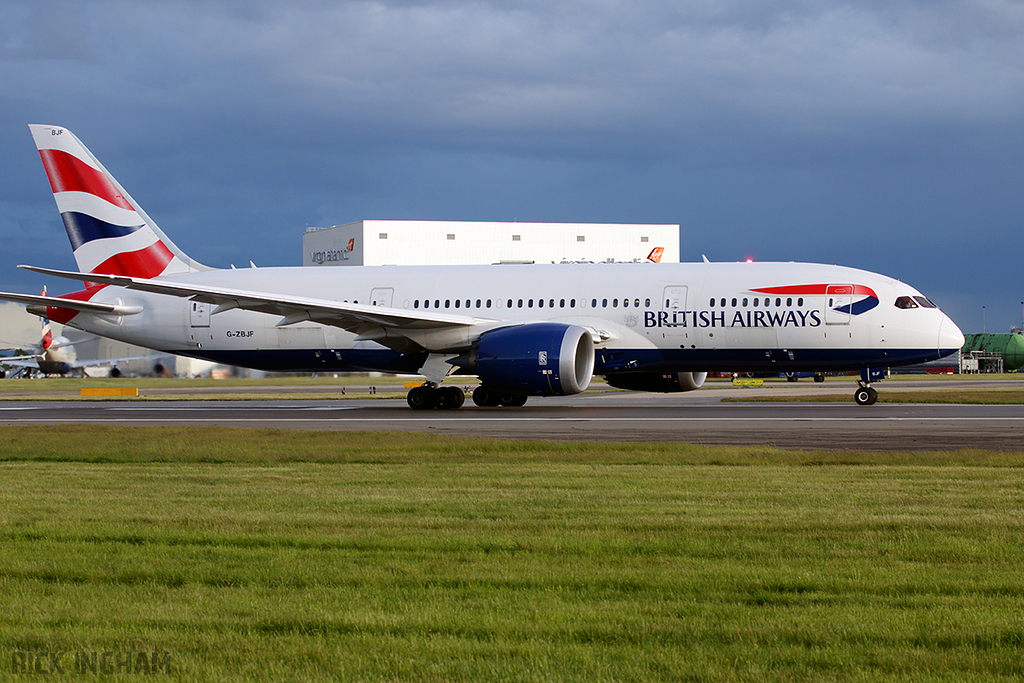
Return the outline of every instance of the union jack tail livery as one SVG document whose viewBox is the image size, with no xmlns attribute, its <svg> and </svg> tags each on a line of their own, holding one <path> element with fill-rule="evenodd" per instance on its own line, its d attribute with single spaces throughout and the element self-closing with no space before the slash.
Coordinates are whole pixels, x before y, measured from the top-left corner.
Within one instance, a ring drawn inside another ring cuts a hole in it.
<svg viewBox="0 0 1024 683">
<path fill-rule="evenodd" d="M 210 269 L 194 261 L 177 248 L 81 142 L 66 128 L 44 125 L 30 125 L 31 132 L 39 152 L 74 252 L 79 272 L 148 278 Z"/>
</svg>

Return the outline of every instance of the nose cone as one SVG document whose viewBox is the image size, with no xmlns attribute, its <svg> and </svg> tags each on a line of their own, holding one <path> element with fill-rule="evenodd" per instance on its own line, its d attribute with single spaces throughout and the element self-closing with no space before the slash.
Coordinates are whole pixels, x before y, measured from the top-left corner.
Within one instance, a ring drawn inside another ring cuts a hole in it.
<svg viewBox="0 0 1024 683">
<path fill-rule="evenodd" d="M 963 346 L 965 339 L 963 334 L 956 324 L 947 316 L 943 315 L 943 319 L 940 325 L 938 339 L 938 349 L 941 356 L 945 356 L 950 355 L 958 350 Z"/>
</svg>

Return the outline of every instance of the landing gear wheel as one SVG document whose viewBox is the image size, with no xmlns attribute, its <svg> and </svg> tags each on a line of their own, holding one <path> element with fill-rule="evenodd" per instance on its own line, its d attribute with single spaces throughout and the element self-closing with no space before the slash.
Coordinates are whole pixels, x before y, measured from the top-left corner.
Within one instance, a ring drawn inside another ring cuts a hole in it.
<svg viewBox="0 0 1024 683">
<path fill-rule="evenodd" d="M 451 386 L 439 388 L 435 390 L 435 403 L 437 408 L 441 410 L 454 410 L 459 408 L 465 403 L 465 396 L 462 390 L 457 387 Z"/>
<path fill-rule="evenodd" d="M 795 374 L 791 373 L 786 373 L 786 378 L 788 382 L 797 382 L 798 378 Z"/>
<path fill-rule="evenodd" d="M 479 386 L 473 393 L 472 397 L 475 404 L 480 407 L 498 407 L 501 403 L 501 395 L 497 392 L 483 386 Z"/>
<path fill-rule="evenodd" d="M 410 407 L 415 410 L 425 410 L 433 408 L 435 404 L 435 390 L 424 385 L 416 387 L 410 390 L 407 395 L 407 402 Z"/>
<path fill-rule="evenodd" d="M 858 405 L 871 405 L 877 402 L 877 391 L 870 387 L 860 387 L 855 394 L 855 400 Z"/>
<path fill-rule="evenodd" d="M 526 404 L 528 396 L 524 395 L 507 395 L 501 397 L 501 405 L 508 407 L 520 407 Z"/>
<path fill-rule="evenodd" d="M 823 373 L 816 373 L 813 378 L 815 383 L 821 383 L 825 381 L 825 377 Z"/>
</svg>

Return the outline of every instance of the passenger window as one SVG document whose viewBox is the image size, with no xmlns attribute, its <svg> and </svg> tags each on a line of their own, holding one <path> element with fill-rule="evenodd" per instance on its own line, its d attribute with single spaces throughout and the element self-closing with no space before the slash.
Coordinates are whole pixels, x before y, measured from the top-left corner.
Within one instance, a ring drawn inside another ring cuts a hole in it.
<svg viewBox="0 0 1024 683">
<path fill-rule="evenodd" d="M 634 307 L 640 307 L 640 301 L 637 297 L 634 301 Z"/>
<path fill-rule="evenodd" d="M 560 299 L 560 303 L 559 306 L 560 308 L 564 308 L 565 306 L 565 301 L 564 299 Z"/>
<path fill-rule="evenodd" d="M 786 305 L 787 307 L 791 307 L 792 305 L 792 298 L 787 298 L 787 302 Z"/>
<path fill-rule="evenodd" d="M 466 299 L 468 300 L 465 301 L 465 306 L 466 308 L 470 308 L 471 306 L 471 300 Z M 479 302 L 478 300 L 477 305 L 479 308 Z"/>
<path fill-rule="evenodd" d="M 414 308 L 417 309 L 419 308 L 419 300 L 414 300 Z"/>
<path fill-rule="evenodd" d="M 757 307 L 759 303 L 759 299 L 758 298 L 754 298 L 753 301 L 753 306 L 756 307 Z"/>
<path fill-rule="evenodd" d="M 612 302 L 612 307 L 617 307 L 618 305 L 618 299 L 616 298 L 614 298 Z"/>
<path fill-rule="evenodd" d="M 570 308 L 575 308 L 575 299 L 571 299 L 570 302 Z"/>
<path fill-rule="evenodd" d="M 736 298 L 732 298 L 731 302 L 731 306 L 734 307 L 738 306 L 737 305 L 737 300 Z"/>
<path fill-rule="evenodd" d="M 435 300 L 434 304 L 434 308 L 440 308 L 440 302 L 439 300 Z"/>
<path fill-rule="evenodd" d="M 607 299 L 603 299 L 602 302 L 602 307 L 604 307 L 604 308 L 608 307 L 608 301 Z"/>
<path fill-rule="evenodd" d="M 649 308 L 651 305 L 651 301 L 648 297 L 646 300 L 645 298 L 645 307 Z"/>
<path fill-rule="evenodd" d="M 480 308 L 481 306 L 481 300 L 477 299 L 479 300 L 476 300 L 476 308 Z"/>
<path fill-rule="evenodd" d="M 743 307 L 747 307 L 748 305 L 748 298 L 743 298 L 742 301 L 742 305 Z"/>
<path fill-rule="evenodd" d="M 534 301 L 532 298 L 528 300 L 527 305 L 528 308 L 532 308 L 534 303 Z"/>
<path fill-rule="evenodd" d="M 624 298 L 623 301 L 623 307 L 628 308 L 629 306 L 629 302 L 628 298 Z"/>
<path fill-rule="evenodd" d="M 455 300 L 455 308 L 460 308 L 460 300 Z"/>
<path fill-rule="evenodd" d="M 776 298 L 775 302 L 775 306 L 777 307 L 781 307 L 781 298 Z"/>
<path fill-rule="evenodd" d="M 803 306 L 804 301 L 802 297 L 800 298 L 798 298 L 798 300 L 797 305 L 801 307 Z"/>
<path fill-rule="evenodd" d="M 491 299 L 487 299 L 489 300 L 486 300 L 486 308 L 490 309 L 492 305 L 492 301 Z"/>
<path fill-rule="evenodd" d="M 544 301 L 543 299 L 539 299 L 538 302 L 538 306 L 539 308 L 543 308 L 544 306 Z"/>
<path fill-rule="evenodd" d="M 523 306 L 524 301 L 521 299 L 519 299 L 518 302 L 518 308 L 522 308 Z"/>
<path fill-rule="evenodd" d="M 507 308 L 512 308 L 513 304 L 513 300 L 509 299 L 507 302 Z M 520 302 L 520 308 L 521 306 L 521 300 Z"/>
<path fill-rule="evenodd" d="M 554 308 L 555 305 L 554 300 L 555 299 L 550 299 L 549 302 L 549 308 Z M 563 301 L 563 307 L 564 305 L 564 299 Z"/>
<path fill-rule="evenodd" d="M 726 300 L 725 298 L 721 298 L 720 302 L 720 306 L 723 307 L 727 306 L 726 305 Z"/>
<path fill-rule="evenodd" d="M 711 298 L 709 304 L 710 307 L 714 307 L 715 305 L 715 299 L 713 298 Z"/>
<path fill-rule="evenodd" d="M 902 309 L 913 309 L 919 307 L 918 303 L 912 298 L 908 296 L 901 296 L 896 299 L 895 304 L 896 307 Z"/>
<path fill-rule="evenodd" d="M 450 307 L 450 300 L 446 300 L 445 303 L 445 307 L 446 309 Z"/>
</svg>

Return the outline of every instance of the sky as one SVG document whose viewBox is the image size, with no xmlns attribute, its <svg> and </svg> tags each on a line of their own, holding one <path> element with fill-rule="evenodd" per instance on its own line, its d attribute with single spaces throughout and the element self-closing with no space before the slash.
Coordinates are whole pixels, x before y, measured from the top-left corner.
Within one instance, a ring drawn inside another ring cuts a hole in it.
<svg viewBox="0 0 1024 683">
<path fill-rule="evenodd" d="M 182 250 L 207 265 L 300 265 L 303 229 L 373 219 L 636 223 L 680 224 L 683 261 L 771 260 L 835 263 L 888 274 L 918 288 L 942 307 L 966 332 L 1003 332 L 1022 323 L 1024 303 L 1024 2 L 995 0 L 757 1 L 542 0 L 460 1 L 149 0 L 145 2 L 5 0 L 0 10 L 0 290 L 62 292 L 61 284 L 15 268 L 22 263 L 70 270 L 76 265 L 26 124 L 66 125 L 82 140 Z"/>
</svg>

